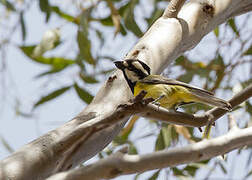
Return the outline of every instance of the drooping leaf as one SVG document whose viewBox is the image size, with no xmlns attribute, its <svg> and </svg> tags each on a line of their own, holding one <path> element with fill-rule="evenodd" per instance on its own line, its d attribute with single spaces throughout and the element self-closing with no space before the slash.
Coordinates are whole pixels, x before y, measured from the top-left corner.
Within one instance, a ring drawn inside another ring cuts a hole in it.
<svg viewBox="0 0 252 180">
<path fill-rule="evenodd" d="M 96 34 L 99 39 L 100 43 L 100 48 L 102 48 L 104 44 L 105 40 L 103 35 L 101 31 L 97 30 L 95 30 Z"/>
<path fill-rule="evenodd" d="M 229 21 L 228 19 L 228 24 L 231 28 L 233 31 L 233 33 L 234 31 L 236 35 L 239 36 L 239 31 L 237 29 L 234 19 L 230 19 Z"/>
<path fill-rule="evenodd" d="M 0 136 L 0 140 L 5 148 L 6 148 L 9 152 L 10 153 L 14 152 L 14 150 L 4 138 L 5 137 Z"/>
<path fill-rule="evenodd" d="M 115 31 L 114 37 L 115 35 L 116 37 L 116 35 L 120 30 L 120 23 L 121 17 L 118 11 L 115 7 L 111 0 L 108 0 L 106 1 L 109 7 L 111 14 L 112 20 L 116 30 Z"/>
<path fill-rule="evenodd" d="M 188 71 L 184 74 L 181 75 L 176 79 L 183 82 L 188 83 L 192 81 L 194 74 L 195 76 L 195 71 Z"/>
<path fill-rule="evenodd" d="M 244 102 L 246 103 L 246 110 L 252 117 L 252 104 L 248 101 Z"/>
<path fill-rule="evenodd" d="M 217 27 L 214 29 L 214 33 L 217 38 L 219 35 L 219 27 Z"/>
<path fill-rule="evenodd" d="M 222 162 L 221 161 L 217 164 L 219 165 L 221 169 L 224 174 L 227 174 L 227 171 Z"/>
<path fill-rule="evenodd" d="M 187 165 L 183 170 L 187 172 L 189 173 L 187 174 L 189 174 L 193 177 L 194 177 L 196 172 L 199 168 L 193 165 Z"/>
<path fill-rule="evenodd" d="M 84 89 L 80 87 L 79 87 L 77 83 L 76 84 L 75 82 L 74 87 L 78 95 L 82 100 L 88 104 L 92 101 L 93 97 L 89 92 Z"/>
<path fill-rule="evenodd" d="M 137 24 L 134 17 L 134 9 L 137 4 L 138 4 L 139 0 L 131 0 L 133 1 L 129 1 L 128 7 L 125 6 L 126 8 L 123 15 L 124 21 L 126 28 L 136 35 L 137 37 L 141 37 L 143 34 L 143 33 Z"/>
<path fill-rule="evenodd" d="M 172 170 L 174 175 L 177 176 L 185 176 L 184 171 L 177 168 L 178 167 L 174 167 L 170 169 Z"/>
<path fill-rule="evenodd" d="M 35 103 L 34 108 L 40 106 L 38 105 L 44 104 L 44 103 L 56 98 L 57 97 L 61 95 L 66 92 L 66 91 L 70 89 L 71 86 L 66 86 L 68 87 L 64 87 L 56 90 L 52 92 L 45 96 L 44 96 L 39 100 Z"/>
<path fill-rule="evenodd" d="M 188 129 L 187 128 L 187 127 L 179 125 L 174 125 L 174 127 L 177 133 L 181 135 L 190 142 L 194 142 L 191 137 L 191 135 Z"/>
<path fill-rule="evenodd" d="M 66 20 L 73 23 L 78 24 L 79 24 L 78 18 L 77 20 L 75 17 L 68 14 L 60 10 L 61 9 L 57 6 L 51 6 L 52 13 L 53 12 L 57 14 L 57 15 Z"/>
<path fill-rule="evenodd" d="M 51 14 L 51 9 L 50 4 L 48 0 L 39 0 L 39 4 L 40 10 L 46 14 L 46 22 L 48 22 Z"/>
<path fill-rule="evenodd" d="M 120 133 L 120 137 L 126 141 L 127 139 L 128 141 L 128 138 L 134 127 L 135 123 L 140 117 L 135 115 L 130 119 L 129 123 L 127 123 L 126 127 L 124 127 L 122 131 Z"/>
<path fill-rule="evenodd" d="M 153 11 L 149 18 L 146 18 L 147 24 L 148 22 L 148 27 L 150 27 L 162 14 L 164 10 L 162 9 L 160 9 L 156 7 Z"/>
<path fill-rule="evenodd" d="M 64 67 L 60 69 L 60 68 L 57 69 L 52 67 L 49 71 L 47 71 L 40 73 L 34 77 L 37 78 L 44 77 L 44 76 L 56 73 L 61 71 L 66 67 Z"/>
<path fill-rule="evenodd" d="M 244 54 L 245 55 L 252 55 L 252 46 L 249 46 L 251 47 L 247 50 L 246 51 Z"/>
<path fill-rule="evenodd" d="M 252 170 L 250 170 L 246 176 L 245 175 L 244 179 L 247 179 L 252 176 Z"/>
<path fill-rule="evenodd" d="M 64 69 L 65 68 L 70 65 L 74 64 L 75 62 L 75 61 L 71 59 L 67 59 L 62 57 L 45 57 L 41 56 L 39 57 L 35 57 L 33 56 L 33 52 L 35 48 L 35 46 L 20 46 L 19 48 L 22 50 L 25 55 L 26 55 L 32 60 L 37 63 L 44 64 L 52 66 L 52 70 L 51 68 L 50 72 L 57 72 Z"/>
<path fill-rule="evenodd" d="M 139 178 L 142 174 L 143 173 L 139 173 L 135 175 L 134 180 L 138 180 Z"/>
<path fill-rule="evenodd" d="M 160 171 L 161 170 L 159 170 L 155 172 L 152 176 L 147 179 L 149 180 L 156 180 L 158 178 Z"/>
<path fill-rule="evenodd" d="M 80 78 L 86 83 L 93 84 L 100 82 L 94 78 L 96 77 L 86 75 L 82 73 L 79 73 Z"/>
<path fill-rule="evenodd" d="M 167 148 L 165 147 L 169 147 L 171 143 L 171 126 L 165 127 L 165 126 L 161 128 L 160 132 L 156 141 L 155 147 L 155 151 L 161 150 Z"/>
<path fill-rule="evenodd" d="M 92 55 L 91 50 L 91 45 L 90 41 L 87 36 L 87 34 L 83 31 L 79 30 L 77 36 L 77 40 L 80 52 L 80 55 L 84 60 L 85 61 L 90 64 L 95 65 L 95 60 Z"/>
<path fill-rule="evenodd" d="M 137 148 L 135 147 L 133 143 L 130 143 L 129 147 L 128 154 L 133 155 L 138 154 Z"/>
<path fill-rule="evenodd" d="M 113 22 L 111 16 L 108 16 L 108 17 L 100 19 L 99 20 L 100 23 L 105 26 L 113 26 Z"/>
<path fill-rule="evenodd" d="M 13 4 L 11 3 L 7 0 L 0 0 L 0 3 L 4 5 L 8 10 L 12 11 L 16 11 L 16 10 Z"/>
<path fill-rule="evenodd" d="M 26 30 L 24 16 L 23 10 L 20 14 L 20 18 L 21 28 L 22 36 L 23 42 L 26 38 Z"/>
</svg>

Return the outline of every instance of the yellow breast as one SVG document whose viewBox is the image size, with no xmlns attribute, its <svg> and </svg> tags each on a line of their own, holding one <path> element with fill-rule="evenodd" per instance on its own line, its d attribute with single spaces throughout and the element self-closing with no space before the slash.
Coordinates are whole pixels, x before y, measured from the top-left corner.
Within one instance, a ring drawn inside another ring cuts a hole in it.
<svg viewBox="0 0 252 180">
<path fill-rule="evenodd" d="M 134 96 L 138 95 L 142 90 L 143 90 L 147 92 L 146 98 L 151 97 L 155 99 L 159 98 L 160 96 L 164 95 L 164 97 L 158 101 L 162 107 L 169 109 L 174 107 L 174 106 L 183 102 L 192 102 L 196 100 L 195 98 L 190 92 L 187 88 L 181 86 L 160 84 L 148 84 L 137 82 L 135 87 L 134 88 Z"/>
</svg>

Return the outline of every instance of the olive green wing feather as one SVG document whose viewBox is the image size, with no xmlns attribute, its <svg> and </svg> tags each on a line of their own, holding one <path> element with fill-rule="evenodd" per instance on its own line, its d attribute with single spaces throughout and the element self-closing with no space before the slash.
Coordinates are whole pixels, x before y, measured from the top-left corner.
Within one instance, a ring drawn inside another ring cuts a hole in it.
<svg viewBox="0 0 252 180">
<path fill-rule="evenodd" d="M 166 78 L 162 76 L 156 75 L 151 75 L 139 81 L 142 83 L 151 84 L 163 84 L 181 86 L 187 88 L 198 100 L 198 102 L 202 102 L 202 103 L 211 105 L 212 106 L 216 106 L 223 109 L 230 111 L 232 108 L 230 104 L 226 101 L 216 97 L 214 97 L 213 93 L 208 91 L 191 85 L 172 79 Z"/>
<path fill-rule="evenodd" d="M 181 82 L 176 80 L 167 78 L 159 75 L 151 75 L 139 81 L 142 83 L 151 84 L 162 84 L 173 85 L 182 86 L 186 88 L 194 90 L 198 90 L 208 94 L 211 95 L 213 95 L 213 93 L 209 91 L 193 86 L 186 83 Z"/>
</svg>

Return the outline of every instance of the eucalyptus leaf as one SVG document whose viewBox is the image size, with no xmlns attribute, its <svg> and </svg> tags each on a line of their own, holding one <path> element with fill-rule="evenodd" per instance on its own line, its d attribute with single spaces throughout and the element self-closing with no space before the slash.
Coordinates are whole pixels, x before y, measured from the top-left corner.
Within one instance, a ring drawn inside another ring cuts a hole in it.
<svg viewBox="0 0 252 180">
<path fill-rule="evenodd" d="M 50 5 L 49 0 L 39 0 L 39 4 L 40 10 L 46 14 L 46 22 L 48 22 L 51 14 L 51 9 Z"/>
<path fill-rule="evenodd" d="M 160 170 L 159 170 L 155 172 L 152 176 L 147 179 L 149 180 L 156 180 L 158 177 L 160 173 Z"/>
<path fill-rule="evenodd" d="M 12 11 L 16 11 L 16 10 L 13 4 L 11 3 L 7 0 L 0 0 L 0 3 L 4 5 L 8 10 Z"/>
<path fill-rule="evenodd" d="M 70 22 L 77 24 L 79 24 L 79 23 L 75 17 L 68 14 L 60 10 L 61 9 L 57 6 L 52 6 L 51 9 L 51 11 L 55 13 L 61 17 L 62 18 Z"/>
<path fill-rule="evenodd" d="M 88 104 L 92 101 L 93 97 L 91 94 L 84 89 L 80 87 L 79 87 L 77 83 L 74 84 L 74 89 L 75 89 L 78 95 L 84 102 Z"/>
<path fill-rule="evenodd" d="M 87 36 L 87 34 L 83 31 L 79 30 L 77 36 L 77 40 L 80 52 L 80 55 L 84 60 L 85 61 L 90 64 L 95 65 L 95 60 L 92 55 L 91 50 L 91 45 L 90 41 Z"/>
<path fill-rule="evenodd" d="M 56 90 L 48 94 L 49 95 L 44 96 L 39 100 L 35 103 L 34 108 L 39 106 L 40 105 L 41 105 L 51 100 L 56 98 L 57 97 L 61 95 L 70 89 L 71 86 L 66 86 L 68 87 L 64 87 Z"/>
<path fill-rule="evenodd" d="M 100 82 L 94 78 L 96 77 L 85 75 L 82 73 L 79 74 L 79 75 L 82 80 L 86 83 L 93 84 Z"/>
<path fill-rule="evenodd" d="M 245 51 L 244 55 L 252 55 L 252 46 L 250 46 L 250 48 Z"/>
<path fill-rule="evenodd" d="M 26 30 L 24 16 L 23 10 L 20 14 L 20 20 L 21 28 L 22 36 L 23 42 L 26 38 Z"/>
<path fill-rule="evenodd" d="M 236 35 L 239 36 L 239 31 L 237 29 L 234 19 L 230 19 L 228 22 L 228 24 L 231 28 L 233 31 L 233 33 L 234 31 Z"/>
</svg>

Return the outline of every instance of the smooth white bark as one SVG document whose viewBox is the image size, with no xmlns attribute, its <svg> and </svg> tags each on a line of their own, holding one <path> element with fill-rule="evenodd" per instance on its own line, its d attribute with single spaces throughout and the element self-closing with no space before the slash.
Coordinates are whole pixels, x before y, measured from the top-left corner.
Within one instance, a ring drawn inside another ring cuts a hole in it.
<svg viewBox="0 0 252 180">
<path fill-rule="evenodd" d="M 185 164 L 193 162 L 197 162 L 215 157 L 219 155 L 222 155 L 235 149 L 243 147 L 247 145 L 252 145 L 252 127 L 244 129 L 233 129 L 228 133 L 222 136 L 209 140 L 204 140 L 200 142 L 193 144 L 187 146 L 182 148 L 174 148 L 144 155 L 130 155 L 119 152 L 107 158 L 101 160 L 91 165 L 66 172 L 59 173 L 47 179 L 48 180 L 70 180 L 83 179 L 87 180 L 110 179 L 118 176 L 127 174 L 140 173 L 145 171 L 157 169 L 161 169 L 167 167 L 173 167 L 181 164 Z"/>
<path fill-rule="evenodd" d="M 102 130 L 98 131 L 94 129 L 86 129 L 96 122 L 102 121 L 112 114 L 120 104 L 126 103 L 132 96 L 132 95 L 121 73 L 117 70 L 104 84 L 99 91 L 92 102 L 75 118 L 62 126 L 48 133 L 23 147 L 13 154 L 0 162 L 0 179 L 6 178 L 15 179 L 43 179 L 55 173 L 73 168 L 93 156 L 111 142 L 121 129 L 129 117 L 121 117 L 121 122 Z M 163 17 L 159 18 L 133 48 L 125 58 L 137 58 L 147 63 L 151 68 L 154 74 L 162 72 L 167 65 L 185 51 L 192 48 L 197 45 L 204 36 L 218 25 L 224 22 L 231 17 L 252 10 L 252 0 L 210 0 L 208 1 L 191 1 L 184 6 L 182 8 L 178 15 L 179 18 L 171 18 Z M 209 10 L 208 6 L 213 7 L 213 11 Z"/>
</svg>

